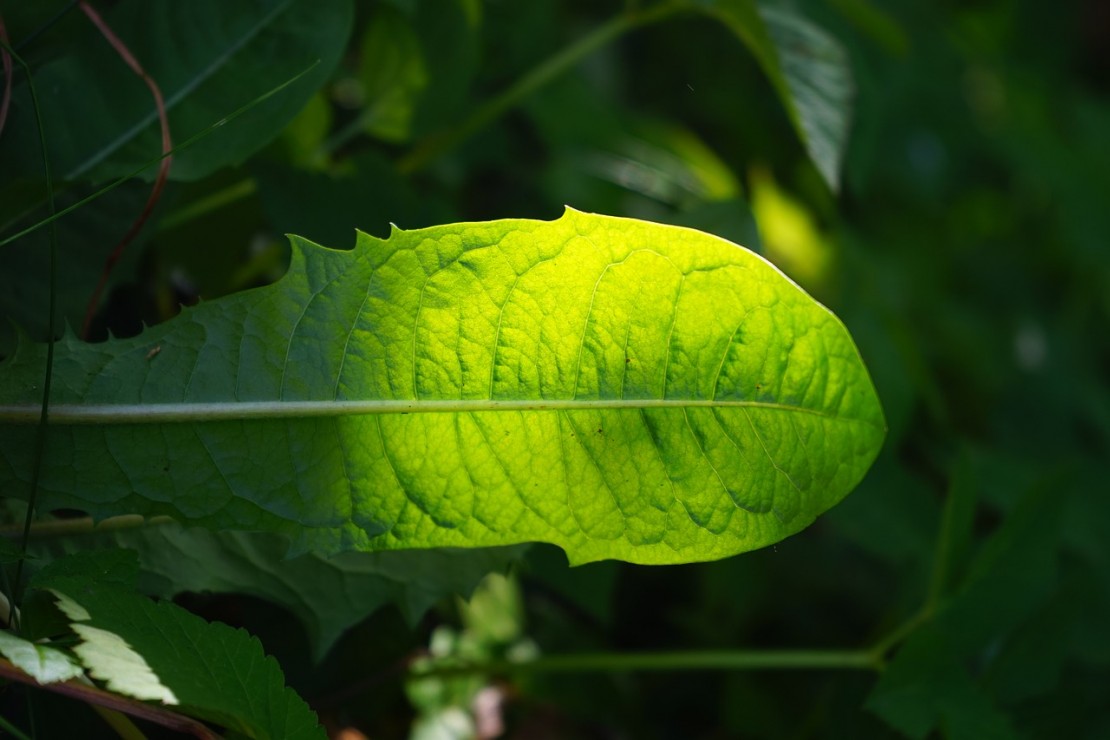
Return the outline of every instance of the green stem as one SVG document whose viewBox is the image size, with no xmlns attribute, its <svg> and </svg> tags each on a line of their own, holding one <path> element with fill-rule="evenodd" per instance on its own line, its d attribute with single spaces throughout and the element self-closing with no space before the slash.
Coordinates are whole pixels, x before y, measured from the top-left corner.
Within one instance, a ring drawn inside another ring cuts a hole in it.
<svg viewBox="0 0 1110 740">
<path fill-rule="evenodd" d="M 161 707 L 107 691 L 79 680 L 42 684 L 6 659 L 0 657 L 0 678 L 25 684 L 37 688 L 82 701 L 92 706 L 105 707 L 170 729 L 179 733 L 207 740 L 214 740 L 219 737 L 202 722 Z"/>
<path fill-rule="evenodd" d="M 885 665 L 885 659 L 888 653 L 922 625 L 929 621 L 933 615 L 933 609 L 930 605 L 926 604 L 909 618 L 876 642 L 869 651 L 877 662 L 881 665 Z"/>
<path fill-rule="evenodd" d="M 10 596 L 14 626 L 18 627 L 18 611 L 14 606 L 18 602 L 24 564 L 37 497 L 46 441 L 55 349 L 56 302 L 58 236 L 55 222 L 51 221 L 49 240 L 48 323 L 49 331 L 42 396 L 34 442 L 30 487 L 21 540 L 21 551 L 23 555 L 17 563 Z M 20 55 L 4 44 L 10 56 L 18 62 L 26 76 L 38 133 L 48 196 L 48 207 L 52 217 L 56 215 L 56 205 L 40 105 L 30 68 Z"/>
<path fill-rule="evenodd" d="M 590 653 L 547 656 L 528 661 L 508 661 L 500 660 L 477 662 L 436 661 L 429 665 L 411 668 L 409 680 L 481 674 L 562 673 L 648 671 L 652 672 L 770 670 L 881 670 L 881 665 L 870 650 L 751 650 L 747 651 L 693 651 L 626 653 Z"/>
<path fill-rule="evenodd" d="M 169 213 L 160 220 L 155 231 L 160 232 L 171 230 L 211 212 L 216 211 L 251 195 L 258 189 L 255 179 L 247 178 L 232 184 Z"/>
<path fill-rule="evenodd" d="M 55 519 L 41 520 L 33 524 L 29 533 L 31 537 L 60 537 L 164 525 L 175 522 L 171 517 L 165 516 L 145 517 L 141 515 L 119 515 L 96 522 L 90 517 L 83 517 L 67 519 Z M 13 528 L 0 528 L 0 537 L 14 537 L 20 534 Z"/>
<path fill-rule="evenodd" d="M 680 9 L 680 4 L 662 3 L 645 10 L 630 9 L 610 20 L 540 64 L 500 94 L 484 103 L 458 125 L 431 135 L 420 142 L 397 163 L 398 170 L 406 175 L 419 170 L 482 129 L 536 91 L 595 51 L 635 28 L 662 20 Z"/>
<path fill-rule="evenodd" d="M 0 728 L 18 740 L 31 740 L 29 736 L 20 730 L 1 715 L 0 716 Z"/>
</svg>

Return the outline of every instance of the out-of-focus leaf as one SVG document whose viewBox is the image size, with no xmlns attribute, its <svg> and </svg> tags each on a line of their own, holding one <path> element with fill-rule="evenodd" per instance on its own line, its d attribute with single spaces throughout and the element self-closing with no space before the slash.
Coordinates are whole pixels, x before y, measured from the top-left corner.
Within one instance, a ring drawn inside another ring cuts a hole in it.
<svg viewBox="0 0 1110 740">
<path fill-rule="evenodd" d="M 464 114 L 480 57 L 480 40 L 481 20 L 480 7 L 470 0 L 446 0 L 432 3 L 424 2 L 419 3 L 413 25 L 418 36 L 423 53 L 428 82 L 419 100 L 412 122 L 412 132 L 418 135 L 441 129 L 447 124 L 459 121 Z"/>
<path fill-rule="evenodd" d="M 758 6 L 755 0 L 713 0 L 693 5 L 721 21 L 741 39 L 755 57 L 775 89 L 810 158 L 828 185 L 835 191 L 839 186 L 841 165 L 847 144 L 854 86 L 846 52 L 831 35 L 795 11 L 779 6 Z"/>
<path fill-rule="evenodd" d="M 417 197 L 410 183 L 402 179 L 388 161 L 372 151 L 353 156 L 344 168 L 330 172 L 307 172 L 277 165 L 259 165 L 254 168 L 262 208 L 276 231 L 285 234 L 294 233 L 316 242 L 346 248 L 354 241 L 356 226 L 376 235 L 388 235 L 391 222 L 405 228 L 422 225 L 435 205 Z"/>
<path fill-rule="evenodd" d="M 943 728 L 946 736 L 970 740 L 981 738 L 1004 740 L 1018 737 L 1008 718 L 994 703 L 986 692 L 971 678 L 966 669 L 953 654 L 943 629 L 928 627 L 914 636 L 887 669 L 867 703 L 867 707 L 878 714 L 890 725 L 911 738 L 924 738 L 935 728 Z"/>
<path fill-rule="evenodd" d="M 322 658 L 344 631 L 385 605 L 396 605 L 410 624 L 416 624 L 433 605 L 448 595 L 467 596 L 487 573 L 505 569 L 524 552 L 520 547 L 460 550 L 428 550 L 369 553 L 344 553 L 329 559 L 311 552 L 287 558 L 288 543 L 280 537 L 258 533 L 218 532 L 169 523 L 129 529 L 122 528 L 33 542 L 35 553 L 57 558 L 94 549 L 113 546 L 137 552 L 142 571 L 139 581 L 145 592 L 168 598 L 183 592 L 243 593 L 266 599 L 289 610 L 305 625 L 315 657 Z M 75 562 L 73 557 L 57 562 Z"/>
<path fill-rule="evenodd" d="M 840 322 L 763 259 L 724 240 L 692 230 L 569 211 L 555 222 L 509 220 L 394 232 L 387 241 L 362 235 L 354 252 L 333 251 L 296 239 L 290 274 L 274 285 L 204 304 L 135 338 L 87 347 L 68 337 L 57 344 L 52 434 L 41 480 L 43 505 L 85 508 L 96 517 L 111 513 L 167 514 L 207 527 L 270 531 L 291 536 L 294 552 L 493 546 L 539 541 L 559 544 L 576 564 L 612 557 L 653 564 L 714 559 L 768 545 L 804 528 L 856 486 L 879 450 L 885 431 L 880 405 L 850 336 Z M 0 394 L 6 412 L 38 419 L 35 394 L 45 347 L 25 344 L 0 369 L 11 380 Z M 31 457 L 25 425 L 0 426 L 0 484 L 24 491 Z M 124 424 L 63 426 L 65 403 L 80 409 L 102 404 Z M 158 409 L 183 417 L 160 421 Z"/>
<path fill-rule="evenodd" d="M 1056 548 L 1061 507 L 1057 481 L 1041 483 L 1025 497 L 975 559 L 962 583 L 929 624 L 915 632 L 899 651 L 867 700 L 867 707 L 904 733 L 919 739 L 938 726 L 953 737 L 1017 737 L 1012 726 L 979 679 L 973 678 L 967 667 L 973 662 L 988 666 L 997 656 L 997 644 L 1012 634 L 1050 597 L 1056 580 Z"/>
<path fill-rule="evenodd" d="M 352 0 L 261 0 L 255 3 L 229 3 L 218 0 L 129 0 L 116 4 L 105 18 L 158 85 L 164 97 L 174 142 L 179 143 L 316 64 L 303 78 L 175 156 L 170 178 L 190 180 L 201 178 L 228 164 L 239 163 L 275 137 L 335 68 L 345 45 L 353 17 Z M 157 114 L 149 91 L 90 24 L 84 42 L 34 72 L 45 124 L 45 133 L 56 177 L 101 181 L 121 175 L 159 156 L 161 149 Z M 38 174 L 41 168 L 37 131 L 25 85 L 16 94 L 0 146 L 7 176 L 22 172 Z M 152 179 L 156 168 L 149 168 L 144 176 Z"/>
<path fill-rule="evenodd" d="M 290 164 L 307 169 L 321 168 L 327 161 L 324 145 L 332 123 L 332 110 L 326 97 L 322 92 L 318 92 L 309 99 L 304 107 L 282 131 L 275 143 L 275 148 L 282 153 Z"/>
<path fill-rule="evenodd" d="M 59 332 L 63 320 L 73 327 L 80 327 L 89 301 L 109 256 L 142 209 L 150 188 L 142 184 L 128 184 L 109 193 L 98 200 L 95 207 L 83 208 L 57 221 L 59 256 L 56 278 L 58 322 Z M 44 228 L 0 249 L 3 268 L 0 272 L 0 321 L 11 320 L 36 341 L 45 341 L 48 336 L 50 261 L 49 230 Z M 103 297 L 108 297 L 111 287 L 132 279 L 148 232 L 144 230 L 128 247 L 112 272 Z M 65 207 L 77 199 L 68 193 L 59 198 L 59 207 Z M 11 231 L 25 226 L 27 222 L 19 222 Z M 45 217 L 45 212 L 35 211 Z"/>
<path fill-rule="evenodd" d="M 125 589 L 133 589 L 136 585 L 139 573 L 139 565 L 134 554 L 125 550 L 115 550 L 106 549 L 93 552 L 87 552 L 84 557 L 63 557 L 51 560 L 33 575 L 30 587 L 44 589 L 52 583 L 62 579 L 86 580 L 90 582 L 113 586 Z"/>
<path fill-rule="evenodd" d="M 14 563 L 21 560 L 25 557 L 20 547 L 15 541 L 5 538 L 0 538 L 0 564 Z"/>
<path fill-rule="evenodd" d="M 815 290 L 827 282 L 835 256 L 834 249 L 828 238 L 820 232 L 813 216 L 803 204 L 778 187 L 769 172 L 757 170 L 752 174 L 751 193 L 751 207 L 762 238 L 764 251 L 770 259 L 806 289 Z"/>
<path fill-rule="evenodd" d="M 407 140 L 410 135 L 411 123 L 419 96 L 429 82 L 419 37 L 403 13 L 387 6 L 379 5 L 368 24 L 361 43 L 361 62 L 359 68 L 359 78 L 363 86 L 364 109 L 360 116 L 366 131 L 386 141 L 399 142 Z"/>
<path fill-rule="evenodd" d="M 895 19 L 870 0 L 830 0 L 830 4 L 857 28 L 882 46 L 887 53 L 896 57 L 904 57 L 910 46 L 908 35 Z"/>
</svg>

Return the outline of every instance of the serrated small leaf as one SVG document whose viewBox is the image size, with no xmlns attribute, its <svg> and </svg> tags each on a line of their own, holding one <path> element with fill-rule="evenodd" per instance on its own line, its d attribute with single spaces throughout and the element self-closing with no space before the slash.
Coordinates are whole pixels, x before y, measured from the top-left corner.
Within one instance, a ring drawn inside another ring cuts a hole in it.
<svg viewBox="0 0 1110 740">
<path fill-rule="evenodd" d="M 84 671 L 81 665 L 69 655 L 59 649 L 25 640 L 5 630 L 0 630 L 0 653 L 18 668 L 34 678 L 40 685 L 69 680 L 83 675 Z"/>
<path fill-rule="evenodd" d="M 555 222 L 508 220 L 399 231 L 384 241 L 362 234 L 354 252 L 332 251 L 296 238 L 290 274 L 272 286 L 207 303 L 132 339 L 87 346 L 68 336 L 58 343 L 54 406 L 41 495 L 53 506 L 83 508 L 98 516 L 122 513 L 165 514 L 206 527 L 269 531 L 289 535 L 294 552 L 497 546 L 538 540 L 562 546 L 574 563 L 610 558 L 657 564 L 713 559 L 768 545 L 800 530 L 851 490 L 875 458 L 885 433 L 882 408 L 844 325 L 763 259 L 732 243 L 693 230 L 569 211 Z M 0 369 L 10 381 L 0 387 L 0 413 L 34 422 L 44 348 L 23 344 Z M 0 486 L 24 491 L 32 457 L 23 425 L 0 426 Z"/>
<path fill-rule="evenodd" d="M 172 690 L 165 686 L 142 657 L 120 636 L 106 630 L 75 622 L 71 627 L 82 642 L 73 649 L 92 678 L 103 681 L 109 690 L 141 700 L 156 701 L 171 705 L 179 703 Z"/>
<path fill-rule="evenodd" d="M 93 677 L 106 683 L 109 689 L 137 698 L 177 704 L 179 711 L 255 738 L 324 738 L 314 714 L 292 690 L 285 687 L 283 673 L 274 659 L 265 655 L 259 642 L 244 631 L 206 621 L 169 602 L 156 602 L 123 589 L 71 578 L 51 579 L 49 591 L 59 597 L 61 608 L 75 620 L 72 628 L 82 641 L 75 651 Z"/>
</svg>

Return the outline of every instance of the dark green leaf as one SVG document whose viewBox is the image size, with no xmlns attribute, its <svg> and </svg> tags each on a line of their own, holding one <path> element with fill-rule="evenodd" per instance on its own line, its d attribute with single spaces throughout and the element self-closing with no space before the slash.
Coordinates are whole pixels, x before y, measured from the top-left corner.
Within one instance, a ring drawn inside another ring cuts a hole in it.
<svg viewBox="0 0 1110 740">
<path fill-rule="evenodd" d="M 216 723 L 254 738 L 325 738 L 312 712 L 293 691 L 285 687 L 283 674 L 274 659 L 266 656 L 257 640 L 246 633 L 218 623 L 209 623 L 171 603 L 158 603 L 120 588 L 81 579 L 60 577 L 42 584 L 58 598 L 59 606 L 72 621 L 72 627 L 82 642 L 74 650 L 94 678 L 104 681 L 111 690 L 142 699 L 162 701 L 187 714 Z"/>
<path fill-rule="evenodd" d="M 177 144 L 316 64 L 306 76 L 175 157 L 170 177 L 195 180 L 227 165 L 237 163 L 267 144 L 295 115 L 336 66 L 349 33 L 353 15 L 351 0 L 262 0 L 256 3 L 231 3 L 209 0 L 182 3 L 169 0 L 129 0 L 115 5 L 105 18 L 160 88 L 168 111 L 172 137 Z M 82 44 L 35 72 L 46 128 L 47 143 L 57 178 L 103 180 L 124 174 L 161 155 L 160 134 L 151 93 L 90 24 Z M 39 175 L 41 167 L 37 134 L 25 87 L 15 99 L 0 147 L 6 171 Z M 150 168 L 145 175 L 152 178 L 156 168 Z"/>
</svg>

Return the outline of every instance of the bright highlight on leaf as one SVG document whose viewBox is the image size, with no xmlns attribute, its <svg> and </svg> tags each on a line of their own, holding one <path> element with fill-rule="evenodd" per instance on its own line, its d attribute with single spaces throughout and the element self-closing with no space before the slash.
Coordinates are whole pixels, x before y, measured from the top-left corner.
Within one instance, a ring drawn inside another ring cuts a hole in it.
<svg viewBox="0 0 1110 740">
<path fill-rule="evenodd" d="M 0 630 L 0 653 L 17 667 L 32 677 L 42 685 L 67 680 L 81 676 L 84 672 L 80 664 L 64 652 L 52 647 L 31 642 L 17 636 L 6 630 Z"/>
<path fill-rule="evenodd" d="M 137 578 L 138 563 L 133 552 L 127 560 L 116 555 L 127 551 L 87 551 L 58 561 L 36 574 L 31 587 L 50 591 L 80 642 L 72 649 L 90 676 L 103 683 L 107 689 L 129 697 L 172 705 L 175 712 L 227 727 L 233 736 L 266 739 L 317 739 L 325 736 L 315 716 L 302 699 L 284 684 L 284 676 L 276 661 L 263 652 L 261 644 L 247 633 L 220 623 L 210 623 L 170 602 L 155 602 L 134 592 L 135 583 L 126 583 L 130 575 Z M 101 582 L 70 574 L 85 571 L 89 566 L 108 576 Z"/>
<path fill-rule="evenodd" d="M 564 548 L 573 562 L 618 558 L 641 563 L 672 563 L 719 558 L 771 544 L 805 527 L 855 487 L 877 453 L 885 431 L 880 405 L 857 351 L 841 323 L 763 259 L 731 243 L 693 230 L 569 211 L 557 221 L 508 220 L 399 231 L 382 241 L 360 233 L 354 252 L 334 251 L 294 238 L 291 271 L 277 284 L 205 304 L 136 338 L 89 346 L 68 338 L 59 344 L 52 428 L 42 485 L 50 504 L 104 513 L 165 514 L 214 528 L 264 530 L 287 534 L 297 550 L 343 551 L 551 542 Z M 16 491 L 30 476 L 29 436 L 19 422 L 31 422 L 44 349 L 24 343 L 1 371 L 0 485 Z"/>
<path fill-rule="evenodd" d="M 179 703 L 173 692 L 163 684 L 140 654 L 136 653 L 123 638 L 111 632 L 83 624 L 73 624 L 72 628 L 82 642 L 73 649 L 93 678 L 104 680 L 107 687 L 112 691 L 143 700 L 158 701 L 167 704 Z"/>
</svg>

